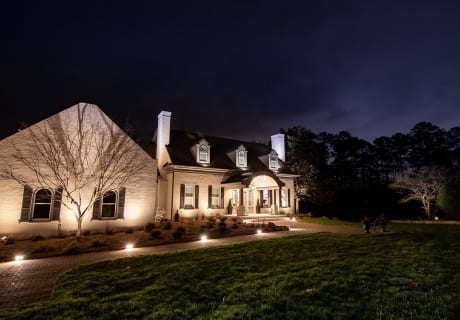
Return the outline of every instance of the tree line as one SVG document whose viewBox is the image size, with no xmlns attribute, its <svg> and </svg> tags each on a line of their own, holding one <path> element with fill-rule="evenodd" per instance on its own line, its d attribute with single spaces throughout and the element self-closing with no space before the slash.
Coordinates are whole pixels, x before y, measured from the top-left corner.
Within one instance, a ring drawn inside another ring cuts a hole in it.
<svg viewBox="0 0 460 320">
<path fill-rule="evenodd" d="M 397 133 L 391 136 L 382 136 L 371 142 L 358 138 L 345 131 L 334 134 L 324 132 L 316 133 L 299 126 L 280 131 L 286 135 L 287 165 L 300 176 L 296 181 L 297 195 L 301 212 L 311 212 L 317 215 L 329 215 L 347 219 L 358 219 L 364 215 L 376 215 L 384 213 L 391 217 L 424 218 L 444 217 L 460 219 L 460 126 L 446 130 L 428 122 L 419 122 L 407 134 Z"/>
</svg>

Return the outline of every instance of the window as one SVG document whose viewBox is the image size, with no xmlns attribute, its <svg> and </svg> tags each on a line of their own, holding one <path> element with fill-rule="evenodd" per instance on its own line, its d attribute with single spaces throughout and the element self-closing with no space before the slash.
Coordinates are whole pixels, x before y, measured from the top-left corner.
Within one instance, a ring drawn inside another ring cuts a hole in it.
<svg viewBox="0 0 460 320">
<path fill-rule="evenodd" d="M 198 209 L 199 203 L 199 187 L 198 185 L 186 184 L 180 184 L 180 208 L 183 209 Z"/>
<path fill-rule="evenodd" d="M 95 201 L 93 208 L 93 219 L 124 219 L 124 215 L 125 199 L 126 188 L 121 188 L 118 190 L 111 190 L 104 192 L 102 198 Z"/>
<path fill-rule="evenodd" d="M 109 191 L 104 194 L 102 201 L 101 216 L 103 218 L 115 218 L 116 216 L 116 212 L 117 196 L 115 192 L 113 191 Z"/>
<path fill-rule="evenodd" d="M 244 166 L 245 168 L 246 164 L 246 152 L 242 150 L 241 149 L 238 153 L 238 165 L 240 166 Z"/>
<path fill-rule="evenodd" d="M 248 199 L 247 203 L 248 207 L 252 207 L 253 206 L 253 202 L 254 192 L 253 190 L 249 190 L 248 195 Z"/>
<path fill-rule="evenodd" d="M 244 145 L 240 145 L 236 151 L 236 165 L 239 167 L 246 167 L 247 165 L 247 151 Z"/>
<path fill-rule="evenodd" d="M 262 207 L 270 207 L 270 191 L 268 190 L 262 190 Z"/>
<path fill-rule="evenodd" d="M 271 152 L 269 156 L 269 168 L 273 170 L 277 170 L 278 168 L 278 157 L 276 153 L 275 152 Z"/>
<path fill-rule="evenodd" d="M 194 186 L 192 185 L 185 185 L 184 204 L 184 208 L 187 209 L 193 209 L 194 207 Z"/>
<path fill-rule="evenodd" d="M 44 221 L 60 221 L 60 214 L 62 195 L 63 189 L 60 187 L 53 191 L 49 189 L 43 188 L 39 189 L 34 192 L 30 186 L 24 185 L 23 199 L 19 221 L 21 222 Z"/>
<path fill-rule="evenodd" d="M 283 187 L 280 191 L 281 201 L 281 207 L 288 207 L 287 202 L 287 190 L 284 188 Z"/>
<path fill-rule="evenodd" d="M 234 206 L 238 206 L 239 204 L 239 199 L 240 191 L 239 189 L 235 189 L 233 190 L 232 191 L 232 205 Z"/>
<path fill-rule="evenodd" d="M 215 186 L 209 185 L 208 188 L 208 208 L 214 208 L 212 209 L 219 208 L 223 208 L 223 188 L 219 186 Z"/>
<path fill-rule="evenodd" d="M 34 201 L 32 217 L 32 219 L 45 219 L 49 220 L 50 218 L 51 207 L 52 199 L 52 194 L 50 190 L 46 189 L 39 189 L 35 194 Z"/>
<path fill-rule="evenodd" d="M 199 161 L 202 162 L 208 162 L 208 147 L 206 145 L 202 144 L 199 147 Z"/>
</svg>

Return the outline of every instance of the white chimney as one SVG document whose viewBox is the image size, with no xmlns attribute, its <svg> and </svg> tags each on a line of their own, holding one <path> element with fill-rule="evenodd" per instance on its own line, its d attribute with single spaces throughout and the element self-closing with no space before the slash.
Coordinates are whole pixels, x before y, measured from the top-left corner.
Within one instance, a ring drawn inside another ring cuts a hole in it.
<svg viewBox="0 0 460 320">
<path fill-rule="evenodd" d="M 168 159 L 168 154 L 165 146 L 169 144 L 170 140 L 170 132 L 171 112 L 165 111 L 161 111 L 158 115 L 157 139 L 156 153 L 156 157 L 158 164 L 158 168 L 161 169 Z"/>
<path fill-rule="evenodd" d="M 280 133 L 271 136 L 271 141 L 272 149 L 275 150 L 278 155 L 278 158 L 284 162 L 285 160 L 285 135 Z"/>
</svg>

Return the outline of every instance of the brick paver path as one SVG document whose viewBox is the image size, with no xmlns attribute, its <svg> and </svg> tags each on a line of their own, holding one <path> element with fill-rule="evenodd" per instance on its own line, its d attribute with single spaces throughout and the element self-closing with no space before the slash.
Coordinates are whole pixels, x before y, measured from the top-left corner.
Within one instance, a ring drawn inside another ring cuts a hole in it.
<svg viewBox="0 0 460 320">
<path fill-rule="evenodd" d="M 250 235 L 213 239 L 203 242 L 199 241 L 179 243 L 150 247 L 136 248 L 130 251 L 124 250 L 91 253 L 31 260 L 26 260 L 18 262 L 14 262 L 0 263 L 0 308 L 20 306 L 47 299 L 51 296 L 56 279 L 63 272 L 80 265 L 110 259 L 152 254 L 169 251 L 192 249 L 264 239 L 282 237 L 300 234 L 322 232 L 349 233 L 353 234 L 362 233 L 362 229 L 340 226 L 326 226 L 313 224 L 297 223 L 287 220 L 274 222 L 278 225 L 288 225 L 292 230 L 267 233 L 259 235 Z"/>
</svg>

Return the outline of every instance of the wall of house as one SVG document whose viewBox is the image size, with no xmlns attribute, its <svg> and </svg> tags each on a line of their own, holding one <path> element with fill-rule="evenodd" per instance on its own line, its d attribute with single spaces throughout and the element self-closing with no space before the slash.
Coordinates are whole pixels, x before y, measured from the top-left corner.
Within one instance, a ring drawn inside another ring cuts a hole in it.
<svg viewBox="0 0 460 320">
<path fill-rule="evenodd" d="M 85 214 L 81 230 L 100 230 L 142 226 L 145 222 L 152 221 L 156 202 L 156 179 L 157 169 L 156 160 L 153 159 L 138 146 L 135 147 L 136 157 L 144 166 L 125 186 L 126 194 L 124 209 L 124 218 L 115 220 L 92 220 L 92 208 Z M 48 221 L 20 222 L 23 200 L 24 187 L 18 182 L 7 177 L 4 173 L 0 178 L 0 236 L 14 234 L 18 237 L 25 237 L 39 234 L 43 235 L 54 234 L 58 232 L 72 232 L 76 230 L 77 225 L 74 213 L 63 205 L 66 201 L 64 197 L 62 202 L 59 221 Z M 38 184 L 33 173 L 11 156 L 16 153 L 13 145 L 19 148 L 26 145 L 30 136 L 29 129 L 43 125 L 43 121 L 0 141 L 0 172 L 12 167 L 16 175 L 23 177 L 26 184 L 30 183 L 33 189 L 37 189 Z M 97 121 L 101 115 L 91 111 L 101 111 L 95 106 L 91 106 L 87 111 L 86 117 L 92 121 Z M 78 105 L 65 110 L 59 114 L 60 119 L 72 119 L 75 115 L 75 109 Z M 83 202 L 90 198 L 95 186 L 89 185 L 87 189 L 82 192 Z"/>
<path fill-rule="evenodd" d="M 173 197 L 172 210 L 172 214 L 178 211 L 181 217 L 190 218 L 203 215 L 208 216 L 219 214 L 225 214 L 226 206 L 229 198 L 226 191 L 224 194 L 224 209 L 208 209 L 208 185 L 216 185 L 220 186 L 223 178 L 223 174 L 191 172 L 186 172 L 176 171 L 174 174 L 174 187 L 172 191 Z M 180 209 L 180 185 L 182 184 L 199 185 L 199 207 L 194 209 Z"/>
</svg>

